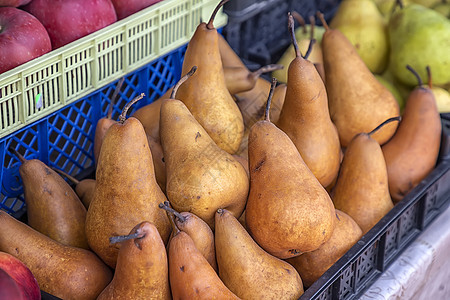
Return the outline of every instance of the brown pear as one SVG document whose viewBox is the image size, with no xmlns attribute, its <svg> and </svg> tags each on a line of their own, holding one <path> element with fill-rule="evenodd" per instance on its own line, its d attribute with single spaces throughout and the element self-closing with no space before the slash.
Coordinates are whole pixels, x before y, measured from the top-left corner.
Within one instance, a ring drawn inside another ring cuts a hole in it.
<svg viewBox="0 0 450 300">
<path fill-rule="evenodd" d="M 98 300 L 127 299 L 171 299 L 169 283 L 167 254 L 164 243 L 161 238 L 157 229 L 152 223 L 144 221 L 133 228 L 128 236 L 111 237 L 110 241 L 121 243 L 119 251 L 117 262 L 113 278 L 109 285 L 104 289 L 97 299 Z"/>
<path fill-rule="evenodd" d="M 169 243 L 168 257 L 169 265 L 169 277 L 173 300 L 174 299 L 240 299 L 232 292 L 227 288 L 208 261 L 196 247 L 191 237 L 186 232 L 179 230 L 172 217 L 170 218 L 173 229 L 173 233 Z"/>
<path fill-rule="evenodd" d="M 335 263 L 362 237 L 362 230 L 350 216 L 336 209 L 336 226 L 330 239 L 316 250 L 311 252 L 305 253 L 299 256 L 287 260 L 287 262 L 294 266 L 300 275 L 305 286 L 309 287 L 316 281 Z"/>
<path fill-rule="evenodd" d="M 322 14 L 318 13 L 326 30 L 322 39 L 322 46 L 324 66 L 326 77 L 326 87 L 328 95 L 330 116 L 337 128 L 342 147 L 347 147 L 354 136 L 362 132 L 368 132 L 387 119 L 399 115 L 399 105 L 395 98 L 389 90 L 379 82 L 365 64 L 350 41 L 337 29 L 329 28 Z M 392 137 L 398 125 L 395 121 L 375 133 L 372 138 L 382 145 Z"/>
<path fill-rule="evenodd" d="M 4 212 L 0 210 L 0 251 L 6 252 L 14 256 L 23 262 L 30 270 L 36 279 L 41 290 L 60 298 L 70 300 L 95 299 L 109 283 L 112 278 L 112 271 L 92 252 L 85 249 L 64 245 L 42 234 Z"/>
<path fill-rule="evenodd" d="M 297 299 L 304 293 L 302 281 L 297 271 L 288 263 L 266 252 L 258 245 L 234 216 L 225 209 L 218 209 L 215 215 L 215 241 L 217 258 L 219 269 L 219 276 L 228 288 L 239 297 L 243 299 Z"/>
<path fill-rule="evenodd" d="M 185 55 L 182 68 L 182 74 L 186 74 L 193 66 L 198 66 L 198 71 L 193 75 L 191 79 L 181 86 L 177 94 L 178 98 L 186 105 L 192 114 L 220 148 L 233 155 L 238 149 L 241 142 L 244 130 L 244 125 L 242 115 L 226 86 L 223 68 L 219 50 L 217 29 L 213 25 L 214 18 L 217 12 L 227 0 L 221 0 L 212 14 L 208 23 L 203 22 L 198 25 L 196 30 L 190 40 Z"/>
<path fill-rule="evenodd" d="M 165 94 L 153 102 L 142 107 L 136 110 L 132 115 L 134 117 L 138 119 L 142 124 L 146 133 L 151 137 L 157 142 L 159 143 L 160 139 L 159 134 L 159 127 L 160 107 L 163 99 L 169 98 L 173 90 L 174 89 L 168 89 Z"/>
<path fill-rule="evenodd" d="M 382 148 L 387 167 L 389 187 L 390 194 L 395 203 L 401 200 L 407 194 L 434 169 L 438 158 L 440 147 L 442 125 L 435 98 L 432 90 L 431 75 L 429 81 L 429 87 L 424 86 L 420 77 L 415 70 L 408 66 L 409 69 L 416 75 L 419 85 L 409 94 L 401 120 L 397 130 L 393 137 Z"/>
<path fill-rule="evenodd" d="M 94 191 L 95 191 L 95 179 L 93 179 L 87 178 L 80 181 L 72 176 L 59 169 L 55 168 L 51 168 L 55 171 L 61 175 L 67 178 L 71 183 L 75 185 L 74 189 L 76 193 L 82 202 L 84 206 L 85 206 L 87 210 L 92 199 Z"/>
<path fill-rule="evenodd" d="M 347 147 L 343 159 L 336 183 L 333 190 L 332 198 L 336 208 L 349 215 L 360 227 L 365 234 L 385 215 L 393 208 L 393 203 L 389 194 L 388 179 L 386 164 L 381 147 L 377 141 L 371 136 L 384 126 L 392 121 L 398 121 L 400 117 L 388 119 L 369 133 L 361 133 L 355 136 Z"/>
<path fill-rule="evenodd" d="M 332 182 L 337 175 L 340 164 L 340 157 L 341 147 L 337 130 L 330 118 L 328 107 L 328 99 L 325 86 L 319 74 L 313 64 L 307 58 L 314 42 L 311 42 L 308 52 L 302 57 L 295 38 L 294 21 L 292 15 L 289 14 L 289 29 L 296 55 L 289 65 L 286 96 L 277 124 L 278 127 L 288 135 L 297 148 L 306 164 L 322 185 L 326 187 Z"/>
<path fill-rule="evenodd" d="M 27 222 L 31 227 L 45 235 L 65 245 L 73 246 L 87 249 L 89 248 L 86 237 L 85 230 L 86 210 L 79 198 L 70 185 L 57 173 L 39 159 L 33 159 L 27 160 L 15 150 L 11 149 L 21 162 L 19 169 L 20 176 L 23 183 L 25 201 L 27 208 Z"/>
<path fill-rule="evenodd" d="M 268 112 L 270 105 L 270 101 L 276 81 L 274 79 L 268 99 L 265 119 L 254 124 L 250 130 L 248 152 L 249 152 L 250 188 L 245 217 L 247 228 L 254 239 L 264 250 L 281 259 L 297 256 L 304 252 L 314 251 L 330 238 L 335 225 L 335 209 L 329 195 L 307 166 L 290 137 L 277 127 L 270 121 Z"/>
<path fill-rule="evenodd" d="M 116 121 L 112 119 L 113 107 L 124 80 L 123 76 L 118 82 L 115 89 L 110 102 L 107 115 L 105 117 L 101 118 L 97 121 L 94 137 L 94 154 L 95 164 L 98 165 L 98 158 L 100 153 L 100 149 L 107 131 Z"/>
<path fill-rule="evenodd" d="M 157 207 L 159 203 L 168 200 L 156 181 L 151 153 L 143 126 L 136 118 L 132 117 L 126 119 L 125 115 L 131 105 L 144 96 L 142 95 L 134 99 L 125 106 L 118 122 L 110 127 L 103 142 L 96 171 L 96 184 L 93 198 L 88 210 L 86 220 L 86 233 L 89 245 L 108 265 L 114 268 L 116 263 L 119 245 L 110 245 L 108 237 L 128 234 L 133 227 L 144 220 L 151 222 L 157 227 L 163 241 L 167 242 L 170 232 L 170 225 L 166 214 Z"/>
<path fill-rule="evenodd" d="M 147 134 L 147 139 L 152 155 L 152 159 L 155 171 L 155 176 L 158 184 L 163 192 L 165 192 L 166 186 L 166 180 L 165 161 L 163 156 L 163 152 L 162 147 L 159 141 L 157 141 L 151 136 Z"/>
<path fill-rule="evenodd" d="M 283 69 L 283 66 L 278 64 L 270 64 L 262 67 L 252 72 L 246 67 L 234 67 L 236 66 L 223 67 L 226 85 L 228 90 L 232 95 L 243 92 L 248 91 L 254 88 L 258 79 L 262 74 L 271 72 L 275 70 Z"/>
</svg>

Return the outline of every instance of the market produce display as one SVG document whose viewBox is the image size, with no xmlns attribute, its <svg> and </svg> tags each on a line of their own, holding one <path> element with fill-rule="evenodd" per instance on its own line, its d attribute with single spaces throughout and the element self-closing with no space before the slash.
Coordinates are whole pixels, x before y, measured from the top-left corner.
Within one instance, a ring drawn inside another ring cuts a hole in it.
<svg viewBox="0 0 450 300">
<path fill-rule="evenodd" d="M 338 12 L 336 19 L 328 25 L 320 11 L 316 14 L 323 26 L 302 24 L 298 29 L 294 25 L 294 13 L 287 15 L 285 31 L 292 37 L 291 56 L 286 56 L 276 64 L 266 66 L 254 71 L 247 67 L 213 25 L 216 13 L 227 0 L 219 2 L 210 19 L 199 24 L 187 47 L 182 67 L 181 79 L 159 99 L 131 113 L 133 105 L 148 95 L 140 94 L 124 106 L 118 120 L 113 120 L 110 109 L 105 117 L 97 120 L 94 144 L 95 178 L 79 180 L 36 159 L 28 159 L 15 149 L 9 149 L 18 162 L 27 208 L 27 221 L 23 222 L 0 210 L 0 286 L 19 299 L 26 289 L 35 294 L 37 288 L 63 299 L 297 299 L 433 170 L 438 157 L 442 131 L 437 98 L 432 91 L 436 86 L 445 91 L 449 82 L 440 70 L 433 71 L 424 58 L 425 72 L 412 60 L 402 67 L 415 78 L 414 84 L 403 81 L 405 98 L 403 111 L 389 85 L 378 80 L 373 71 L 385 74 L 382 65 L 392 66 L 392 48 L 389 62 L 383 62 L 387 57 L 364 58 L 353 43 L 367 43 L 350 39 L 338 26 L 354 26 L 363 31 L 366 26 L 342 24 L 352 19 L 338 16 L 355 15 L 358 7 L 350 5 L 352 12 Z M 21 286 L 2 264 L 9 256 L 30 269 Z M 385 22 L 373 4 L 369 12 L 379 27 Z M 121 78 L 111 99 L 111 107 L 115 104 L 124 83 Z M 322 60 L 310 61 L 313 51 L 318 51 Z M 261 74 L 274 71 L 272 81 Z M 388 66 L 391 78 L 402 81 Z M 286 81 L 278 82 L 276 76 L 286 76 Z M 297 39 L 308 46 L 302 49 Z M 320 33 L 321 42 L 317 42 L 315 36 Z M 287 73 L 279 73 L 282 64 Z"/>
</svg>

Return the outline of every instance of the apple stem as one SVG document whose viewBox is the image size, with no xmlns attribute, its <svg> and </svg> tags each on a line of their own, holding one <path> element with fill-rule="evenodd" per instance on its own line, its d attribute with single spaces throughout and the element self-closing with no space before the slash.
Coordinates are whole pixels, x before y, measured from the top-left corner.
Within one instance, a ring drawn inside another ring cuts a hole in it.
<svg viewBox="0 0 450 300">
<path fill-rule="evenodd" d="M 269 115 L 271 102 L 275 87 L 277 83 L 277 79 L 274 77 L 272 77 L 272 81 L 268 97 L 265 112 L 265 116 L 264 118 L 265 120 L 270 122 L 270 118 Z"/>
<path fill-rule="evenodd" d="M 214 10 L 211 16 L 209 21 L 206 26 L 206 28 L 211 30 L 215 28 L 214 27 L 213 22 L 216 15 L 218 11 L 225 3 L 229 1 L 230 0 L 223 0 L 219 2 L 219 3 Z"/>
<path fill-rule="evenodd" d="M 271 64 L 263 66 L 257 70 L 250 73 L 250 77 L 252 77 L 256 78 L 260 76 L 261 76 L 261 74 L 270 72 L 284 68 L 284 66 L 280 64 Z"/>
<path fill-rule="evenodd" d="M 175 97 L 179 87 L 190 77 L 196 72 L 197 68 L 197 66 L 193 66 L 189 72 L 182 77 L 180 79 L 173 88 L 173 89 L 170 95 L 170 99 L 175 99 Z"/>
<path fill-rule="evenodd" d="M 81 182 L 79 181 L 75 178 L 63 171 L 57 168 L 53 167 L 52 168 L 53 170 L 61 175 L 66 177 L 67 178 L 73 183 L 76 185 L 77 185 Z"/>
<path fill-rule="evenodd" d="M 421 86 L 423 85 L 423 82 L 419 74 L 409 65 L 407 65 L 406 68 L 413 73 L 413 75 L 417 78 L 418 82 L 418 85 Z"/>
<path fill-rule="evenodd" d="M 432 88 L 432 75 L 430 66 L 427 65 L 426 67 L 428 79 L 428 85 L 431 90 Z"/>
<path fill-rule="evenodd" d="M 17 150 L 11 147 L 8 149 L 18 158 L 21 163 L 23 163 L 27 161 Z"/>
<path fill-rule="evenodd" d="M 107 119 L 111 119 L 112 117 L 113 107 L 117 99 L 117 96 L 119 92 L 124 81 L 124 77 L 123 77 L 121 78 L 120 78 L 117 84 L 112 96 L 111 101 L 108 108 Z"/>
<path fill-rule="evenodd" d="M 317 16 L 320 20 L 322 24 L 326 31 L 328 31 L 330 29 L 324 17 L 323 13 L 322 13 L 319 11 L 317 11 L 316 14 Z"/>
<path fill-rule="evenodd" d="M 309 44 L 308 49 L 306 53 L 303 58 L 305 59 L 309 59 L 308 58 L 311 53 L 314 45 L 316 43 L 316 39 L 311 39 Z"/>
<path fill-rule="evenodd" d="M 186 220 L 184 216 L 180 214 L 180 213 L 169 206 L 167 205 L 168 201 L 164 202 L 166 203 L 161 203 L 159 204 L 159 208 L 163 209 L 175 215 L 182 223 Z"/>
<path fill-rule="evenodd" d="M 131 234 L 118 236 L 114 236 L 109 238 L 110 244 L 113 244 L 125 241 L 130 239 L 141 238 L 145 237 L 145 233 L 144 233 L 137 231 L 136 232 Z"/>
<path fill-rule="evenodd" d="M 368 133 L 369 136 L 373 134 L 377 131 L 382 127 L 385 125 L 394 121 L 401 121 L 401 116 L 396 116 L 398 117 L 393 117 L 386 120 L 379 125 L 374 129 Z"/>
<path fill-rule="evenodd" d="M 126 116 L 127 112 L 132 105 L 143 98 L 145 95 L 146 94 L 142 93 L 140 95 L 136 97 L 132 100 L 127 103 L 123 109 L 122 112 L 119 117 L 119 122 L 123 124 L 125 122 L 126 118 Z"/>
<path fill-rule="evenodd" d="M 288 14 L 288 29 L 291 35 L 291 41 L 295 50 L 296 57 L 301 57 L 301 53 L 298 46 L 295 35 L 294 22 L 292 14 L 289 11 Z"/>
<path fill-rule="evenodd" d="M 302 27 L 304 35 L 305 34 L 307 33 L 306 23 L 304 19 L 298 12 L 294 11 L 293 10 L 292 15 Z"/>
</svg>

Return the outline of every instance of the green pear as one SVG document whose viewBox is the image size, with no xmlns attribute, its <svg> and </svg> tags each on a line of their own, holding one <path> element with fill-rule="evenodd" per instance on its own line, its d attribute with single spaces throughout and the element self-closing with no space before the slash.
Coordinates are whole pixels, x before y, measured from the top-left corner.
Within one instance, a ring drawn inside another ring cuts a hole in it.
<svg viewBox="0 0 450 300">
<path fill-rule="evenodd" d="M 359 55 L 372 73 L 379 73 L 383 72 L 387 65 L 389 50 L 389 41 L 388 39 L 385 20 L 373 0 L 343 0 L 340 4 L 335 14 L 330 23 L 330 27 L 341 31 L 350 41 L 357 51 Z"/>
<path fill-rule="evenodd" d="M 430 8 L 425 7 L 417 4 L 412 4 L 402 8 L 398 8 L 391 17 L 388 27 L 391 48 L 389 68 L 395 77 L 401 82 L 410 86 L 416 86 L 417 80 L 412 73 L 407 70 L 404 66 L 409 65 L 416 70 L 422 78 L 426 78 L 426 67 L 429 66 L 433 71 L 433 83 L 438 86 L 450 83 L 450 22 L 446 17 Z"/>
<path fill-rule="evenodd" d="M 440 87 L 434 86 L 431 89 L 434 95 L 438 109 L 439 113 L 450 113 L 450 90 L 448 91 Z"/>
<path fill-rule="evenodd" d="M 440 0 L 411 0 L 413 3 L 421 5 L 425 7 L 429 7 L 430 8 L 435 5 L 442 1 Z"/>
<path fill-rule="evenodd" d="M 384 77 L 378 74 L 375 74 L 375 78 L 389 90 L 395 98 L 399 104 L 400 112 L 402 112 L 405 104 L 405 101 L 397 87 L 395 86 L 393 82 L 389 81 Z"/>
<path fill-rule="evenodd" d="M 438 3 L 432 6 L 432 9 L 440 13 L 445 16 L 445 17 L 450 18 L 450 2 L 443 2 L 445 1 Z"/>
<path fill-rule="evenodd" d="M 374 1 L 378 8 L 381 13 L 382 14 L 386 21 L 388 21 L 390 17 L 393 12 L 394 8 L 397 4 L 397 0 L 374 0 Z M 402 2 L 404 6 L 409 5 L 411 0 L 402 0 Z"/>
</svg>

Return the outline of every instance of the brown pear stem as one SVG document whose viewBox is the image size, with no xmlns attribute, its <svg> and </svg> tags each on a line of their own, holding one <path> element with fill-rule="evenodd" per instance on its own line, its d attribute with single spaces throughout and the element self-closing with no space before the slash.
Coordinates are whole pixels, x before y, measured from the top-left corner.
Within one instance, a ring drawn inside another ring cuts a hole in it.
<svg viewBox="0 0 450 300">
<path fill-rule="evenodd" d="M 76 185 L 77 185 L 81 182 L 79 181 L 75 178 L 63 171 L 57 168 L 53 167 L 52 168 L 53 170 L 63 176 L 67 178 L 73 183 Z"/>
<path fill-rule="evenodd" d="M 309 18 L 310 22 L 310 38 L 311 40 L 314 39 L 314 35 L 315 23 L 315 18 L 314 16 L 310 16 Z"/>
<path fill-rule="evenodd" d="M 393 7 L 397 6 L 401 8 L 399 9 L 403 9 L 404 8 L 404 4 L 403 4 L 402 0 L 396 0 L 395 6 Z"/>
<path fill-rule="evenodd" d="M 21 163 L 23 163 L 27 161 L 17 150 L 11 147 L 8 149 L 18 158 Z"/>
<path fill-rule="evenodd" d="M 305 59 L 309 59 L 308 58 L 312 51 L 313 47 L 316 42 L 316 39 L 311 39 L 309 44 L 308 49 L 303 58 Z"/>
<path fill-rule="evenodd" d="M 413 73 L 413 75 L 417 78 L 418 82 L 418 85 L 421 86 L 423 85 L 423 82 L 419 74 L 409 65 L 407 65 L 406 68 Z"/>
<path fill-rule="evenodd" d="M 140 95 L 136 97 L 132 100 L 127 103 L 123 109 L 122 112 L 119 117 L 119 121 L 120 123 L 124 123 L 126 119 L 126 116 L 127 112 L 132 105 L 143 98 L 145 95 L 146 94 L 142 93 Z"/>
<path fill-rule="evenodd" d="M 385 125 L 394 121 L 401 121 L 401 116 L 396 116 L 398 117 L 393 117 L 386 120 L 379 125 L 374 129 L 368 133 L 369 136 L 373 134 Z"/>
<path fill-rule="evenodd" d="M 269 118 L 270 108 L 271 102 L 275 87 L 277 83 L 277 79 L 273 77 L 267 101 L 265 113 L 265 117 L 264 118 L 265 120 L 270 122 L 270 116 Z"/>
<path fill-rule="evenodd" d="M 208 24 L 207 22 L 206 28 L 211 30 L 214 29 L 214 24 L 213 26 L 214 19 L 216 15 L 219 10 L 225 3 L 229 1 L 230 0 L 223 0 L 219 2 L 219 3 L 214 10 L 210 18 Z"/>
<path fill-rule="evenodd" d="M 306 34 L 307 32 L 306 23 L 304 19 L 298 12 L 294 11 L 293 10 L 292 15 L 302 27 L 303 29 L 303 33 Z"/>
<path fill-rule="evenodd" d="M 159 206 L 159 208 L 163 209 L 175 215 L 182 223 L 186 220 L 184 216 L 180 214 L 180 213 L 169 206 L 167 206 L 167 204 L 160 203 Z"/>
<path fill-rule="evenodd" d="M 166 211 L 167 214 L 170 222 L 171 224 L 172 229 L 174 233 L 173 236 L 177 235 L 180 231 L 180 230 L 177 226 L 174 220 L 174 214 L 170 211 L 164 208 L 168 207 L 167 203 L 166 205 L 167 201 L 165 203 L 161 203 L 158 206 Z"/>
<path fill-rule="evenodd" d="M 221 216 L 223 215 L 225 211 L 223 210 L 225 209 L 219 208 L 219 210 L 218 208 L 216 212 Z"/>
<path fill-rule="evenodd" d="M 427 65 L 426 67 L 428 79 L 428 85 L 431 90 L 432 88 L 432 75 L 430 66 Z"/>
<path fill-rule="evenodd" d="M 322 13 L 319 11 L 317 11 L 316 14 L 317 16 L 321 22 L 326 31 L 328 31 L 330 29 L 324 17 L 323 13 Z"/>
<path fill-rule="evenodd" d="M 123 77 L 121 78 L 120 78 L 113 93 L 110 103 L 108 108 L 107 119 L 111 119 L 112 117 L 113 107 L 115 103 L 117 100 L 117 96 L 121 88 L 124 81 L 124 77 Z"/>
<path fill-rule="evenodd" d="M 250 73 L 250 77 L 252 77 L 256 78 L 260 76 L 265 73 L 272 72 L 276 70 L 283 69 L 284 67 L 283 65 L 279 64 L 270 64 L 268 65 L 263 66 L 260 68 Z"/>
<path fill-rule="evenodd" d="M 113 244 L 125 241 L 131 239 L 139 238 L 143 238 L 145 235 L 145 233 L 140 232 L 136 232 L 132 234 L 118 236 L 114 236 L 109 238 L 110 244 Z"/>
<path fill-rule="evenodd" d="M 179 87 L 190 77 L 196 72 L 197 68 L 197 66 L 193 66 L 189 72 L 182 77 L 180 79 L 175 85 L 170 95 L 170 99 L 175 99 L 175 96 L 177 92 Z"/>
<path fill-rule="evenodd" d="M 301 57 L 301 53 L 296 40 L 295 34 L 294 21 L 291 13 L 289 11 L 288 13 L 288 29 L 291 35 L 291 41 L 294 47 L 295 51 L 296 57 Z"/>
</svg>

